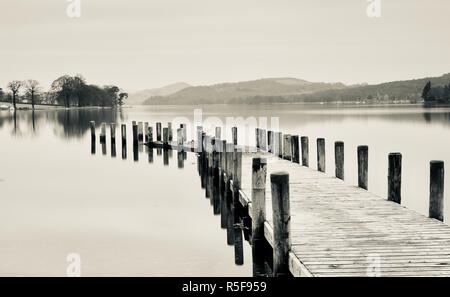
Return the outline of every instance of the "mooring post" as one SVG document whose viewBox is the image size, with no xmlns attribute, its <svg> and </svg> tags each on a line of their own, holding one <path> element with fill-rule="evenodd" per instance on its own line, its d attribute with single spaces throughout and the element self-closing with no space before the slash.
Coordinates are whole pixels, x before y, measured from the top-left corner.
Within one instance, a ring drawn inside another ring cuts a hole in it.
<svg viewBox="0 0 450 297">
<path fill-rule="evenodd" d="M 268 153 L 273 153 L 273 142 L 274 144 L 273 135 L 274 137 L 273 131 L 269 131 L 271 130 L 267 131 L 267 149 Z"/>
<path fill-rule="evenodd" d="M 149 140 L 148 135 L 148 130 L 149 124 L 150 123 L 146 122 L 144 124 L 144 138 L 146 143 L 148 143 Z"/>
<path fill-rule="evenodd" d="M 160 122 L 157 122 L 156 125 L 156 139 L 157 141 L 161 141 L 161 133 L 162 133 L 161 129 L 162 127 Z"/>
<path fill-rule="evenodd" d="M 168 145 L 169 141 L 169 139 L 168 128 L 164 127 L 163 130 L 163 142 L 165 148 Z"/>
<path fill-rule="evenodd" d="M 238 132 L 237 127 L 232 127 L 232 140 L 234 145 L 236 146 L 238 143 Z"/>
<path fill-rule="evenodd" d="M 143 140 L 143 122 L 138 122 L 138 139 L 141 143 Z"/>
<path fill-rule="evenodd" d="M 148 133 L 147 131 L 148 135 L 148 142 L 153 142 L 153 127 L 149 126 L 151 127 L 148 127 Z"/>
<path fill-rule="evenodd" d="M 264 234 L 264 223 L 266 219 L 266 186 L 267 164 L 267 160 L 264 158 L 253 158 L 252 163 L 252 238 L 253 272 L 253 276 L 261 276 L 265 275 L 264 254 L 265 239 Z"/>
<path fill-rule="evenodd" d="M 256 147 L 258 151 L 260 148 L 260 139 L 261 133 L 260 135 L 260 130 L 259 128 L 255 128 L 255 135 Z"/>
<path fill-rule="evenodd" d="M 222 138 L 221 137 L 221 127 L 216 127 L 215 130 L 215 137 L 218 139 Z"/>
<path fill-rule="evenodd" d="M 232 143 L 227 143 L 226 152 L 226 168 L 227 174 L 226 172 L 227 179 L 225 187 L 225 202 L 227 206 L 227 214 L 228 212 L 227 221 L 227 245 L 234 245 L 235 238 L 234 235 L 234 219 L 232 210 L 233 198 L 233 192 L 231 189 L 231 180 L 233 180 L 234 159 L 234 155 L 235 145 Z"/>
<path fill-rule="evenodd" d="M 132 127 L 133 135 L 133 145 L 136 146 L 137 146 L 138 142 L 138 127 L 135 123 Z"/>
<path fill-rule="evenodd" d="M 304 136 L 302 137 L 301 138 L 301 143 L 302 161 L 302 166 L 309 167 L 309 141 L 308 137 Z"/>
<path fill-rule="evenodd" d="M 233 208 L 232 212 L 233 214 L 234 234 L 235 238 L 234 242 L 235 252 L 235 265 L 242 265 L 244 260 L 243 257 L 243 239 L 242 230 L 239 213 L 240 208 L 239 191 L 241 187 L 242 165 L 242 151 L 240 148 L 236 148 L 234 154 L 233 153 L 234 158 L 233 186 Z"/>
<path fill-rule="evenodd" d="M 278 277 L 283 276 L 287 276 L 289 272 L 289 267 L 288 262 L 289 256 L 289 252 L 291 248 L 290 229 L 290 213 L 289 190 L 289 174 L 285 172 L 277 172 L 271 174 L 271 192 L 272 198 L 273 220 L 273 276 Z"/>
<path fill-rule="evenodd" d="M 177 142 L 178 150 L 179 152 L 184 150 L 183 147 L 183 146 L 182 129 L 180 128 L 178 129 L 177 130 Z"/>
<path fill-rule="evenodd" d="M 187 125 L 185 124 L 180 124 L 180 128 L 182 129 L 183 133 L 183 142 L 184 144 L 187 140 L 187 129 L 186 131 L 187 127 L 186 129 Z"/>
<path fill-rule="evenodd" d="M 292 159 L 291 154 L 291 135 L 289 134 L 285 134 L 283 138 L 283 148 L 284 150 L 283 155 L 283 159 L 290 160 Z"/>
<path fill-rule="evenodd" d="M 261 136 L 260 137 L 260 149 L 263 151 L 267 151 L 267 133 L 265 129 L 260 129 Z"/>
<path fill-rule="evenodd" d="M 368 188 L 368 146 L 358 146 L 357 150 L 358 160 L 358 185 L 359 187 L 367 190 Z"/>
<path fill-rule="evenodd" d="M 168 131 L 168 140 L 170 143 L 173 139 L 172 123 L 170 122 L 168 122 L 168 127 L 167 125 Z"/>
<path fill-rule="evenodd" d="M 388 157 L 388 200 L 401 204 L 401 185 L 402 163 L 402 157 L 401 153 L 390 153 Z"/>
<path fill-rule="evenodd" d="M 197 126 L 197 153 L 201 153 L 202 151 L 202 137 L 203 127 L 201 126 Z"/>
<path fill-rule="evenodd" d="M 116 135 L 116 127 L 115 123 L 110 123 L 110 134 L 112 144 L 114 141 L 115 143 Z"/>
<path fill-rule="evenodd" d="M 429 213 L 429 217 L 442 221 L 444 220 L 444 161 L 430 161 L 430 194 Z"/>
<path fill-rule="evenodd" d="M 335 174 L 336 178 L 338 178 L 342 180 L 344 180 L 344 142 L 340 141 L 336 141 L 335 144 Z"/>
<path fill-rule="evenodd" d="M 296 163 L 300 163 L 300 159 L 299 144 L 299 136 L 297 135 L 292 135 L 291 138 L 291 144 L 292 158 L 292 162 Z"/>
<path fill-rule="evenodd" d="M 95 121 L 90 121 L 91 138 L 91 142 L 95 143 L 96 136 L 95 127 Z"/>
<path fill-rule="evenodd" d="M 278 132 L 276 133 L 277 145 L 277 149 L 278 157 L 281 158 L 283 157 L 283 136 L 282 132 Z"/>
<path fill-rule="evenodd" d="M 102 122 L 101 126 L 100 141 L 102 143 L 106 143 L 106 123 L 104 122 Z"/>
<path fill-rule="evenodd" d="M 325 139 L 323 138 L 318 138 L 317 141 L 317 170 L 321 172 L 325 172 L 326 168 L 325 167 L 325 161 L 326 157 L 325 152 Z"/>
<path fill-rule="evenodd" d="M 122 124 L 121 127 L 121 132 L 122 146 L 125 145 L 126 145 L 127 138 L 126 133 L 126 124 Z"/>
<path fill-rule="evenodd" d="M 213 147 L 213 168 L 212 172 L 213 184 L 213 211 L 214 215 L 219 215 L 220 213 L 220 193 L 219 189 L 220 175 L 220 147 L 222 143 L 220 139 L 218 138 L 214 138 Z"/>
</svg>

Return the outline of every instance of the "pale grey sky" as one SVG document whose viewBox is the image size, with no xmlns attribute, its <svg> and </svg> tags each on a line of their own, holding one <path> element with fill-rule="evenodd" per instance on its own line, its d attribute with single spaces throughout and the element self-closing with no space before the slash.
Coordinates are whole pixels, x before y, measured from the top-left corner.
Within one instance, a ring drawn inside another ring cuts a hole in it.
<svg viewBox="0 0 450 297">
<path fill-rule="evenodd" d="M 35 78 L 47 87 L 58 75 L 82 73 L 90 83 L 113 84 L 132 90 L 157 87 L 179 81 L 197 85 L 271 77 L 288 76 L 314 81 L 341 81 L 345 83 L 379 82 L 437 75 L 450 72 L 450 41 L 448 30 L 450 26 L 450 0 L 382 0 L 382 14 L 380 18 L 367 18 L 367 0 L 134 0 L 81 0 L 81 19 L 71 19 L 66 14 L 67 0 L 0 0 L 0 87 L 4 88 L 9 80 Z"/>
</svg>

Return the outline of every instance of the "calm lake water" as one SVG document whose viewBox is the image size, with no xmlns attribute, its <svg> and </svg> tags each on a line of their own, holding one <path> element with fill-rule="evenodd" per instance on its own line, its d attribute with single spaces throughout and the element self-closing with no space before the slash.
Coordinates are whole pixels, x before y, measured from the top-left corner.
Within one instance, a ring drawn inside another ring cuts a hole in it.
<svg viewBox="0 0 450 297">
<path fill-rule="evenodd" d="M 66 275 L 68 253 L 78 253 L 81 257 L 82 275 L 195 276 L 251 276 L 251 248 L 244 242 L 244 266 L 234 265 L 234 247 L 226 245 L 226 230 L 220 229 L 220 216 L 213 216 L 213 210 L 202 189 L 198 174 L 196 157 L 188 152 L 183 169 L 178 169 L 176 152 L 169 159 L 169 165 L 164 165 L 164 156 L 155 152 L 151 164 L 145 148 L 140 151 L 138 163 L 134 161 L 131 140 L 131 121 L 148 121 L 151 125 L 160 122 L 188 123 L 188 138 L 192 139 L 197 124 L 194 120 L 194 107 L 160 106 L 125 108 L 120 111 L 107 109 L 89 110 L 59 110 L 19 111 L 15 114 L 8 111 L 0 111 L 0 275 Z M 387 157 L 390 152 L 403 153 L 402 204 L 422 214 L 428 214 L 429 160 L 442 160 L 450 165 L 450 108 L 425 109 L 419 106 L 387 106 L 265 105 L 261 106 L 203 106 L 202 115 L 205 129 L 211 131 L 220 122 L 226 123 L 228 118 L 243 117 L 250 126 L 239 125 L 239 144 L 254 144 L 254 127 L 251 118 L 263 122 L 265 118 L 277 117 L 280 131 L 310 137 L 310 164 L 316 169 L 316 137 L 326 138 L 327 161 L 326 174 L 334 175 L 334 141 L 341 140 L 345 142 L 345 180 L 352 185 L 357 183 L 356 160 L 356 147 L 363 144 L 369 146 L 369 190 L 385 198 L 387 190 Z M 126 161 L 121 157 L 120 126 L 117 130 L 117 157 L 112 158 L 109 140 L 109 127 L 105 156 L 98 142 L 95 155 L 91 155 L 89 124 L 91 120 L 116 124 L 127 123 L 129 142 Z M 231 140 L 230 127 L 224 127 L 227 139 Z M 446 189 L 450 189 L 449 180 L 446 176 Z M 446 218 L 450 214 L 446 206 Z"/>
</svg>

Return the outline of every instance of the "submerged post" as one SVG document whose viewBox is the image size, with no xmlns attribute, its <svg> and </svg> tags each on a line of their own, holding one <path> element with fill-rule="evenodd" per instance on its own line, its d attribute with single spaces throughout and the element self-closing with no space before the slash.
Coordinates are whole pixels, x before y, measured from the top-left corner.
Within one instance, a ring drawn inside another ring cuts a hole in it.
<svg viewBox="0 0 450 297">
<path fill-rule="evenodd" d="M 115 123 L 110 123 L 110 131 L 111 137 L 110 135 L 111 139 L 111 142 L 115 142 L 116 134 L 116 127 Z"/>
<path fill-rule="evenodd" d="M 260 130 L 259 128 L 255 128 L 255 136 L 256 146 L 257 150 L 260 149 L 260 139 L 261 135 Z"/>
<path fill-rule="evenodd" d="M 138 143 L 138 127 L 135 123 L 132 127 L 133 133 L 133 144 L 135 147 Z"/>
<path fill-rule="evenodd" d="M 442 221 L 444 220 L 444 199 L 443 201 L 444 195 L 444 161 L 430 161 L 430 194 L 429 213 L 429 217 Z"/>
<path fill-rule="evenodd" d="M 308 137 L 304 136 L 302 137 L 301 138 L 301 143 L 302 161 L 302 166 L 309 167 L 309 141 Z"/>
<path fill-rule="evenodd" d="M 150 123 L 146 122 L 144 124 L 144 132 L 143 130 L 145 142 L 148 143 L 149 140 L 148 135 L 149 137 L 148 132 L 149 124 Z"/>
<path fill-rule="evenodd" d="M 358 146 L 357 150 L 358 160 L 358 186 L 366 190 L 368 189 L 368 146 Z"/>
<path fill-rule="evenodd" d="M 265 241 L 264 232 L 264 223 L 266 219 L 266 186 L 267 164 L 267 160 L 264 158 L 253 158 L 252 165 L 252 244 L 253 266 L 253 276 L 262 276 L 265 274 L 264 257 L 264 245 Z"/>
<path fill-rule="evenodd" d="M 183 137 L 182 133 L 183 133 L 181 128 L 180 128 L 178 129 L 177 130 L 177 138 L 178 150 L 179 152 L 184 150 L 183 145 Z"/>
<path fill-rule="evenodd" d="M 153 142 L 153 127 L 149 126 L 151 127 L 148 127 L 148 133 L 147 131 L 148 135 L 148 140 L 149 142 Z"/>
<path fill-rule="evenodd" d="M 276 138 L 277 140 L 277 147 L 278 157 L 281 158 L 283 157 L 283 136 L 282 132 L 277 132 Z"/>
<path fill-rule="evenodd" d="M 168 145 L 169 139 L 169 135 L 168 128 L 164 127 L 166 128 L 163 128 L 163 143 L 164 145 Z"/>
<path fill-rule="evenodd" d="M 157 141 L 161 141 L 161 132 L 162 134 L 161 127 L 162 127 L 160 122 L 157 122 L 156 125 L 156 139 Z"/>
<path fill-rule="evenodd" d="M 221 137 L 221 127 L 216 127 L 215 130 L 215 137 L 218 139 L 222 138 Z"/>
<path fill-rule="evenodd" d="M 90 121 L 91 138 L 91 140 L 94 144 L 95 142 L 96 137 L 95 126 L 95 121 Z"/>
<path fill-rule="evenodd" d="M 197 126 L 197 153 L 201 153 L 202 151 L 202 137 L 203 127 L 201 126 Z"/>
<path fill-rule="evenodd" d="M 340 141 L 336 141 L 335 144 L 335 174 L 336 178 L 338 178 L 342 180 L 344 180 L 344 142 Z"/>
<path fill-rule="evenodd" d="M 260 149 L 263 151 L 267 151 L 267 133 L 265 129 L 260 129 L 260 135 L 261 133 L 260 140 Z"/>
<path fill-rule="evenodd" d="M 106 123 L 103 122 L 101 125 L 100 141 L 101 143 L 105 143 L 106 141 Z"/>
<path fill-rule="evenodd" d="M 401 189 L 402 159 L 402 155 L 399 153 L 390 153 L 388 157 L 388 200 L 401 204 Z"/>
<path fill-rule="evenodd" d="M 291 138 L 291 144 L 292 158 L 292 162 L 296 163 L 300 163 L 299 143 L 299 136 L 297 135 L 292 135 Z"/>
<path fill-rule="evenodd" d="M 173 140 L 173 139 L 172 123 L 170 122 L 168 122 L 168 127 L 167 125 L 168 131 L 168 140 L 169 142 Z"/>
<path fill-rule="evenodd" d="M 122 124 L 121 127 L 121 133 L 122 145 L 126 145 L 127 138 L 126 133 L 126 124 Z"/>
<path fill-rule="evenodd" d="M 271 174 L 271 190 L 272 198 L 273 220 L 273 276 L 277 277 L 282 276 L 287 276 L 289 272 L 288 264 L 289 252 L 291 248 L 290 233 L 290 213 L 289 190 L 289 174 L 285 172 L 277 172 Z"/>
<path fill-rule="evenodd" d="M 143 140 L 143 122 L 138 122 L 138 139 L 141 143 Z"/>
</svg>

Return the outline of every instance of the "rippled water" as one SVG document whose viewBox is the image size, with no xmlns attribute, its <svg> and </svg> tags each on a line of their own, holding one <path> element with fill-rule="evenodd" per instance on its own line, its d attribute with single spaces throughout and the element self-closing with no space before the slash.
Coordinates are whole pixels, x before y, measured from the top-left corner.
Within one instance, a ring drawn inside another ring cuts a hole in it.
<svg viewBox="0 0 450 297">
<path fill-rule="evenodd" d="M 220 228 L 220 218 L 213 215 L 213 210 L 200 185 L 195 155 L 188 153 L 182 169 L 178 168 L 177 154 L 168 155 L 169 165 L 164 165 L 164 154 L 154 153 L 150 161 L 148 152 L 142 147 L 138 163 L 133 160 L 132 145 L 127 146 L 127 160 L 122 159 L 119 127 L 117 131 L 117 155 L 112 159 L 108 133 L 105 155 L 101 146 L 98 142 L 95 155 L 91 155 L 89 121 L 123 123 L 127 123 L 129 142 L 131 141 L 131 121 L 148 121 L 152 126 L 156 122 L 184 122 L 188 124 L 188 139 L 195 130 L 194 107 L 159 106 L 127 108 L 117 111 L 109 109 L 19 111 L 15 113 L 0 110 L 0 275 L 65 275 L 67 266 L 66 257 L 69 253 L 78 253 L 81 257 L 83 275 L 136 275 L 251 276 L 251 253 L 248 244 L 244 244 L 244 266 L 234 265 L 234 248 L 226 245 L 226 231 Z M 429 176 L 429 160 L 438 159 L 450 164 L 450 109 L 425 109 L 419 106 L 355 106 L 264 105 L 260 106 L 203 106 L 202 118 L 212 123 L 224 122 L 230 117 L 255 118 L 262 121 L 266 118 L 278 117 L 281 132 L 310 136 L 310 164 L 315 168 L 315 139 L 323 136 L 326 140 L 327 158 L 326 173 L 334 174 L 334 141 L 341 140 L 345 142 L 345 178 L 348 183 L 356 184 L 356 146 L 362 144 L 369 145 L 369 190 L 385 198 L 387 189 L 387 156 L 390 151 L 403 153 L 402 205 L 427 215 Z M 249 127 L 239 125 L 239 143 L 254 144 L 254 125 Z M 231 131 L 225 126 L 226 138 L 231 141 Z M 204 123 L 205 129 L 212 133 L 214 127 Z M 446 189 L 450 185 L 446 177 Z"/>
</svg>

